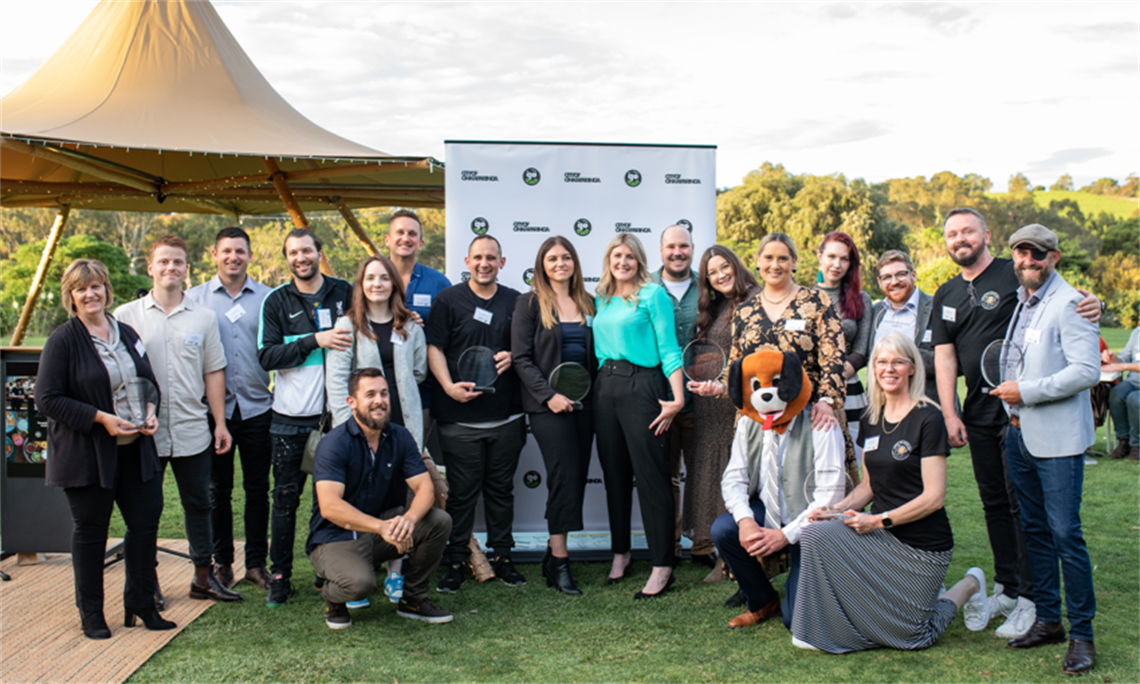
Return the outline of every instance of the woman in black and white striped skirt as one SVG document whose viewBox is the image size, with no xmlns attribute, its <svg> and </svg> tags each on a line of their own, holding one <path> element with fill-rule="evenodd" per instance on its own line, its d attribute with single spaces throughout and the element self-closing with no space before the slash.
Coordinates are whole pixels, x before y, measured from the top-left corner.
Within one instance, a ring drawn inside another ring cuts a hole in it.
<svg viewBox="0 0 1140 684">
<path fill-rule="evenodd" d="M 968 627 L 987 610 L 984 573 L 975 567 L 949 591 L 941 594 L 953 547 L 953 537 L 944 507 L 948 437 L 939 409 L 924 396 L 924 383 L 912 379 L 925 377 L 923 362 L 911 338 L 893 332 L 876 345 L 871 355 L 867 414 L 861 420 L 859 435 L 864 457 L 862 482 L 833 510 L 813 510 L 801 536 L 801 570 L 792 628 L 795 646 L 838 653 L 881 647 L 911 650 L 930 647 L 964 606 Z M 870 502 L 871 513 L 859 512 Z"/>
</svg>

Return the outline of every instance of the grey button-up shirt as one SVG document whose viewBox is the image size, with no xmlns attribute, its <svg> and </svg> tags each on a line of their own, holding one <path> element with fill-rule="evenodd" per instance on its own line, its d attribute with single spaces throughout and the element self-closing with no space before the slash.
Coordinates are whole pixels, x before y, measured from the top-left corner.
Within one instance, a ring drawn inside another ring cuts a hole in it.
<svg viewBox="0 0 1140 684">
<path fill-rule="evenodd" d="M 1014 315 L 1016 321 L 1010 340 L 1017 349 L 1024 351 L 1026 344 L 1026 335 L 1033 317 L 1033 310 L 1040 302 L 1058 277 L 1055 270 L 1036 292 L 1031 296 L 1023 286 L 1018 288 L 1017 295 L 1019 303 Z M 1019 371 L 1018 364 L 1024 357 L 1015 359 L 1008 357 L 1004 359 L 1005 371 L 1002 380 L 1018 380 Z M 1009 414 L 1012 416 L 1019 416 L 1019 408 L 1025 404 L 1010 405 Z"/>
<path fill-rule="evenodd" d="M 900 332 L 905 334 L 908 338 L 913 339 L 916 331 L 919 299 L 919 291 L 917 286 L 901 309 L 896 310 L 890 300 L 885 298 L 882 300 L 883 312 L 880 322 L 874 333 L 874 345 L 883 337 L 893 332 Z"/>
<path fill-rule="evenodd" d="M 271 409 L 273 400 L 269 386 L 270 380 L 269 373 L 262 368 L 257 357 L 258 326 L 262 302 L 272 289 L 248 277 L 238 296 L 231 296 L 219 277 L 216 275 L 207 282 L 189 290 L 186 295 L 213 311 L 216 315 L 227 364 L 225 369 L 226 389 L 226 418 L 232 418 L 236 406 L 240 406 L 240 415 L 243 420 L 261 415 Z"/>
<path fill-rule="evenodd" d="M 145 298 L 128 303 L 115 310 L 115 317 L 135 329 L 151 358 L 150 363 L 163 395 L 158 415 L 158 429 L 154 436 L 159 457 L 194 456 L 206 450 L 214 441 L 208 423 L 208 409 L 205 399 L 205 374 L 226 368 L 225 352 L 220 340 L 217 320 L 213 312 L 187 297 L 169 314 L 148 294 Z"/>
</svg>

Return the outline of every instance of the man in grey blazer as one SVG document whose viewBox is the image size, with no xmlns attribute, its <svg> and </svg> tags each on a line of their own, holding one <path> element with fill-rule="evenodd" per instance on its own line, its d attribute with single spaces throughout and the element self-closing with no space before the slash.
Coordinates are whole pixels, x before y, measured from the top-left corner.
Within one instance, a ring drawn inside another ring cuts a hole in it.
<svg viewBox="0 0 1140 684">
<path fill-rule="evenodd" d="M 916 272 L 910 257 L 904 252 L 897 250 L 889 250 L 882 255 L 877 263 L 878 281 L 885 298 L 875 303 L 873 312 L 874 344 L 886 335 L 895 332 L 901 332 L 914 339 L 926 368 L 925 391 L 927 397 L 938 405 L 939 398 L 935 374 L 934 347 L 929 323 L 933 305 L 933 297 L 918 289 L 916 285 Z"/>
<path fill-rule="evenodd" d="M 1070 624 L 1070 645 L 1061 669 L 1067 674 L 1080 674 L 1094 668 L 1095 659 L 1092 625 L 1095 609 L 1091 564 L 1081 529 L 1080 512 L 1085 449 L 1096 440 L 1088 390 L 1100 380 L 1098 327 L 1076 313 L 1083 297 L 1053 270 L 1061 256 L 1056 235 L 1042 225 L 1032 224 L 1019 229 L 1009 240 L 1020 287 L 1017 292 L 1018 304 L 1004 340 L 1023 350 L 1021 372 L 1013 361 L 1005 362 L 1009 378 L 990 392 L 1004 402 L 1011 421 L 1006 444 L 1009 473 L 1017 497 L 1034 585 L 1036 621 L 1024 635 L 1008 642 L 1010 648 L 1022 649 L 1063 642 L 1066 637 L 1061 621 L 1059 564 L 1064 574 L 1066 609 Z"/>
</svg>

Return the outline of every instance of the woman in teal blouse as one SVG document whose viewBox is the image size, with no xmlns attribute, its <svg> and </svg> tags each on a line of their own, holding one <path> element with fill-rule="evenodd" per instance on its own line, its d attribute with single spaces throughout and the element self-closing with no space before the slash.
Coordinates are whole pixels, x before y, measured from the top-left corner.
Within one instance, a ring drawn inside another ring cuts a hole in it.
<svg viewBox="0 0 1140 684">
<path fill-rule="evenodd" d="M 594 392 L 594 403 L 597 446 L 604 476 L 614 558 L 606 584 L 615 584 L 627 576 L 630 570 L 632 487 L 636 476 L 641 515 L 654 570 L 634 599 L 653 598 L 661 595 L 673 584 L 674 509 L 668 455 L 668 429 L 684 404 L 682 384 L 681 351 L 675 338 L 673 305 L 664 289 L 651 281 L 643 245 L 633 234 L 623 233 L 612 239 L 605 252 L 602 277 L 597 289 L 597 313 L 593 321 L 595 349 L 600 367 Z"/>
</svg>

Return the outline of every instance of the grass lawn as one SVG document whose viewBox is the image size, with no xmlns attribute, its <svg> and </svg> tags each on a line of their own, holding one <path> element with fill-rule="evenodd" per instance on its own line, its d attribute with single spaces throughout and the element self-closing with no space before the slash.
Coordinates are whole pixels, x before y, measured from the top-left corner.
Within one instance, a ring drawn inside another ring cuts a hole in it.
<svg viewBox="0 0 1140 684">
<path fill-rule="evenodd" d="M 1048 208 L 1051 201 L 1066 200 L 1075 200 L 1085 216 L 1090 218 L 1098 216 L 1102 212 L 1106 213 L 1119 219 L 1125 219 L 1136 216 L 1140 203 L 1135 199 L 1101 195 L 1077 191 L 1034 192 L 1035 203 L 1042 208 Z M 987 193 L 993 197 L 1004 197 L 1009 193 Z"/>
<path fill-rule="evenodd" d="M 323 601 L 312 587 L 313 571 L 302 551 L 309 517 L 299 519 L 294 580 L 299 591 L 284 608 L 266 609 L 263 592 L 245 584 L 236 587 L 247 599 L 242 605 L 215 605 L 133 675 L 131 682 L 234 681 L 273 682 L 399 681 L 458 682 L 668 681 L 689 682 L 783 681 L 928 682 L 1071 682 L 1059 671 L 1065 645 L 1011 652 L 990 631 L 970 633 L 957 618 L 932 649 L 918 652 L 873 651 L 837 656 L 796 650 L 778 620 L 744 631 L 729 630 L 724 624 L 738 612 L 721 607 L 735 585 L 701 583 L 705 570 L 683 562 L 674 590 L 662 600 L 634 602 L 631 597 L 648 575 L 648 562 L 636 561 L 634 576 L 619 586 L 603 587 L 608 563 L 575 563 L 574 572 L 585 593 L 579 597 L 564 596 L 545 586 L 538 565 L 520 565 L 530 582 L 524 587 L 470 581 L 454 596 L 431 592 L 431 599 L 457 616 L 452 624 L 432 626 L 401 619 L 379 591 L 372 608 L 354 613 L 354 626 L 335 633 L 323 624 Z M 1137 502 L 1140 467 L 1135 462 L 1105 460 L 1086 469 L 1083 516 L 1098 596 L 1096 682 L 1140 682 L 1140 519 Z M 950 459 L 947 507 L 957 543 L 947 585 L 959 580 L 970 565 L 983 567 L 992 586 L 992 560 L 968 451 L 956 450 Z M 160 537 L 184 537 L 180 506 L 172 475 L 168 475 Z M 1106 339 L 1115 350 L 1123 346 L 1129 331 L 1105 331 Z M 241 488 L 238 483 L 235 492 L 240 535 Z M 116 518 L 112 534 L 123 533 Z M 311 500 L 306 496 L 301 510 L 307 511 Z"/>
</svg>

